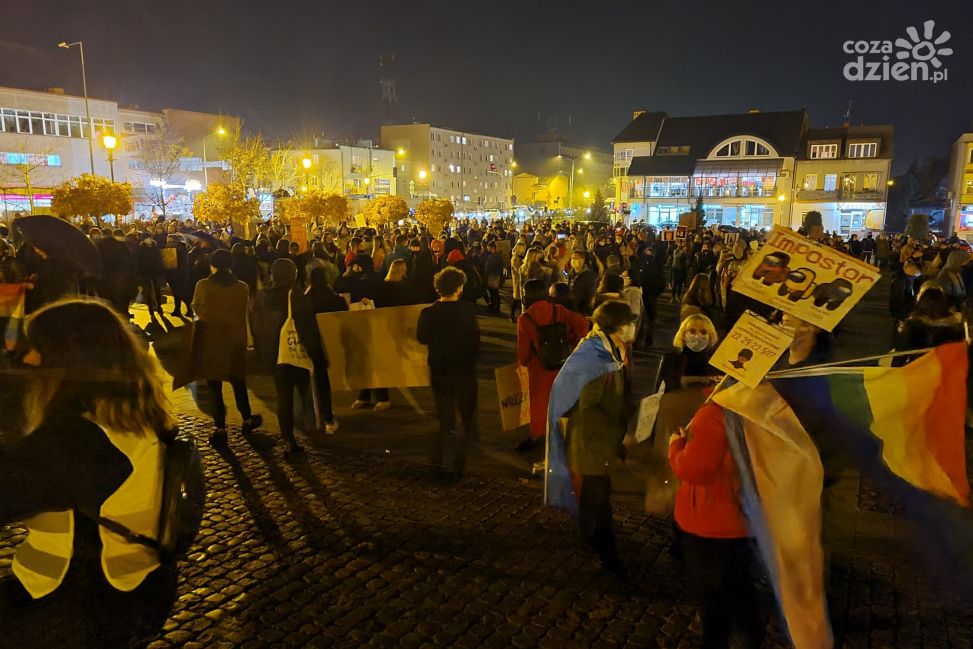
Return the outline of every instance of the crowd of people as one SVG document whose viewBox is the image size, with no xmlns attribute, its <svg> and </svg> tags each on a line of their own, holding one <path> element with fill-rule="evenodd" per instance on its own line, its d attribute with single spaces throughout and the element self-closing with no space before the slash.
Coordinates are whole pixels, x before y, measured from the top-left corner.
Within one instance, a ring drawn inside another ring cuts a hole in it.
<svg viewBox="0 0 973 649">
<path fill-rule="evenodd" d="M 678 326 L 663 371 L 668 385 L 688 388 L 714 385 L 721 376 L 708 362 L 721 339 L 747 309 L 790 327 L 796 334 L 780 366 L 799 367 L 828 361 L 833 334 L 777 312 L 730 289 L 735 277 L 759 247 L 763 233 L 727 227 L 685 231 L 575 223 L 455 222 L 438 235 L 417 224 L 381 228 L 313 227 L 304 250 L 280 220 L 259 223 L 252 238 L 239 237 L 234 224 L 153 221 L 108 229 L 87 224 L 86 234 L 101 253 L 103 273 L 97 280 L 37 247 L 14 241 L 5 226 L 0 226 L 0 283 L 27 284 L 28 332 L 16 353 L 21 362 L 37 367 L 27 399 L 28 436 L 0 456 L 0 490 L 15 495 L 0 506 L 0 522 L 30 519 L 55 510 L 95 511 L 124 483 L 124 459 L 146 461 L 142 442 L 173 435 L 173 419 L 164 409 L 158 369 L 137 334 L 153 339 L 167 329 L 164 294 L 172 295 L 172 316 L 193 322 L 192 379 L 206 384 L 214 402 L 212 444 L 222 448 L 229 440 L 222 383 L 230 383 L 246 436 L 264 423 L 248 402 L 247 371 L 257 366 L 272 374 L 277 395 L 276 413 L 288 460 L 301 453 L 294 422 L 294 394 L 315 400 L 321 434 L 336 433 L 326 347 L 315 324 L 316 313 L 425 304 L 416 328 L 416 340 L 426 347 L 438 418 L 439 477 L 452 482 L 463 476 L 470 442 L 477 434 L 479 332 L 477 312 L 516 322 L 518 362 L 528 369 L 531 402 L 529 433 L 516 450 L 538 455 L 546 437 L 566 418 L 567 460 L 572 469 L 579 530 L 607 571 L 625 574 L 612 531 L 611 464 L 624 454 L 623 442 L 633 415 L 631 382 L 640 349 L 670 347 L 657 337 L 657 305 L 662 298 L 678 305 Z M 680 485 L 673 507 L 681 558 L 699 586 L 704 646 L 724 646 L 731 625 L 741 626 L 751 646 L 758 646 L 762 632 L 750 570 L 754 557 L 719 406 L 709 402 L 692 416 L 691 436 L 680 430 L 669 440 L 669 460 Z M 889 273 L 896 350 L 918 350 L 964 337 L 973 270 L 967 246 L 956 240 L 929 243 L 902 236 L 804 233 Z M 139 610 L 139 599 L 170 592 L 171 574 L 149 569 L 122 595 L 115 580 L 88 579 L 104 570 L 97 521 L 78 516 L 70 578 L 14 571 L 27 591 L 39 583 L 65 593 L 65 605 L 80 606 L 78 592 L 92 595 L 81 638 L 99 629 L 97 606 L 109 601 L 111 610 Z M 388 389 L 370 387 L 359 392 L 351 407 L 381 411 L 391 407 Z M 141 333 L 130 324 L 132 301 L 146 304 L 154 324 Z M 826 472 L 838 470 L 826 442 L 821 445 Z M 104 382 L 87 380 L 80 368 L 109 372 Z M 48 449 L 72 437 L 69 458 Z M 21 591 L 7 595 L 7 602 L 24 600 Z M 38 472 L 58 477 L 42 484 Z M 503 316 L 507 284 L 511 302 Z"/>
</svg>

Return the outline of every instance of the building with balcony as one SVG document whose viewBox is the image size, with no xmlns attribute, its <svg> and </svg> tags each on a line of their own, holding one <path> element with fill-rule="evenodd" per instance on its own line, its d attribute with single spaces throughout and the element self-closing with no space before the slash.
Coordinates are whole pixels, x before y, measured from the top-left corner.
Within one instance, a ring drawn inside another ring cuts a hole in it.
<svg viewBox="0 0 973 649">
<path fill-rule="evenodd" d="M 382 148 L 396 153 L 396 193 L 408 199 L 412 206 L 425 198 L 445 198 L 452 201 L 458 213 L 508 209 L 511 205 L 514 153 L 514 140 L 438 127 L 427 124 L 402 124 L 398 125 L 383 125 L 381 129 Z"/>
<path fill-rule="evenodd" d="M 168 212 L 188 214 L 193 192 L 204 187 L 208 176 L 211 181 L 221 173 L 223 165 L 218 160 L 217 145 L 210 136 L 222 125 L 228 131 L 240 127 L 238 118 L 166 108 L 159 112 L 121 107 L 114 101 L 89 97 L 90 125 L 87 121 L 84 98 L 66 94 L 58 88 L 41 91 L 0 87 L 0 217 L 7 218 L 19 213 L 49 213 L 52 188 L 85 172 L 133 183 L 134 213 L 148 216 L 165 205 Z M 189 153 L 170 169 L 166 178 L 158 178 L 150 154 L 152 140 L 160 135 L 163 125 L 184 141 Z M 102 138 L 110 134 L 117 138 L 112 166 Z M 210 146 L 208 159 L 204 152 L 207 142 Z M 89 133 L 91 137 L 91 150 L 89 154 Z"/>
<path fill-rule="evenodd" d="M 813 128 L 807 130 L 799 153 L 794 181 L 794 199 L 791 214 L 786 224 L 794 228 L 800 227 L 805 213 L 815 210 L 821 213 L 824 230 L 847 236 L 853 233 L 884 229 L 893 148 L 894 130 L 890 125 L 874 126 L 845 126 L 834 128 Z"/>
<path fill-rule="evenodd" d="M 947 205 L 946 221 L 944 231 L 948 235 L 954 233 L 962 238 L 973 241 L 973 133 L 964 133 L 954 144 L 952 148 L 948 178 Z"/>
<path fill-rule="evenodd" d="M 767 228 L 777 224 L 798 228 L 806 211 L 821 211 L 825 228 L 846 234 L 883 227 L 894 132 L 890 126 L 848 126 L 832 129 L 809 129 L 807 111 L 762 112 L 755 110 L 740 114 L 693 117 L 670 117 L 664 113 L 636 112 L 631 123 L 613 140 L 616 201 L 626 219 L 655 225 L 677 223 L 680 214 L 693 209 L 700 199 L 708 222 L 748 228 Z"/>
<path fill-rule="evenodd" d="M 807 114 L 802 111 L 766 112 L 753 111 L 743 114 L 691 117 L 670 117 L 664 113 L 636 113 L 632 122 L 613 139 L 617 200 L 622 215 L 630 221 L 659 225 L 677 223 L 681 214 L 694 208 L 698 198 L 703 201 L 707 221 L 743 227 L 769 227 L 788 218 L 790 184 L 803 135 L 807 128 Z"/>
</svg>

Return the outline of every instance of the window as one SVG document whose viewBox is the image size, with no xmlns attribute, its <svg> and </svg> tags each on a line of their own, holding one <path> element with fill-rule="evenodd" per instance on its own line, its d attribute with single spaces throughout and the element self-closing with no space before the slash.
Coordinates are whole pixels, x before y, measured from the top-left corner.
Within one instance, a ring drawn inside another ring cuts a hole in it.
<svg viewBox="0 0 973 649">
<path fill-rule="evenodd" d="M 763 145 L 753 140 L 747 140 L 745 148 L 745 156 L 765 156 L 770 154 L 769 150 Z"/>
<path fill-rule="evenodd" d="M 817 174 L 806 174 L 803 185 L 803 190 L 813 191 L 817 189 Z"/>
<path fill-rule="evenodd" d="M 837 174 L 826 174 L 824 178 L 824 191 L 836 191 Z"/>
<path fill-rule="evenodd" d="M 850 192 L 856 192 L 856 176 L 853 174 L 843 174 L 842 181 L 842 187 L 843 191 Z"/>
<path fill-rule="evenodd" d="M 97 134 L 114 134 L 115 129 L 114 124 L 114 120 L 101 118 L 92 118 L 93 132 Z"/>
<path fill-rule="evenodd" d="M 51 136 L 57 136 L 57 123 L 55 115 L 51 113 L 43 113 L 43 134 Z"/>
<path fill-rule="evenodd" d="M 82 118 L 75 116 L 69 116 L 69 131 L 70 137 L 77 138 L 83 138 L 85 130 Z"/>
<path fill-rule="evenodd" d="M 877 143 L 873 142 L 868 143 L 853 143 L 848 145 L 848 158 L 872 158 L 877 156 Z"/>
<path fill-rule="evenodd" d="M 809 157 L 812 159 L 832 159 L 837 158 L 838 148 L 838 144 L 812 144 L 810 147 L 810 153 Z"/>
<path fill-rule="evenodd" d="M 0 109 L 0 131 L 9 132 L 17 132 L 17 124 L 16 111 L 9 109 Z"/>
<path fill-rule="evenodd" d="M 70 137 L 69 119 L 70 119 L 68 115 L 56 114 L 57 131 L 59 136 L 64 137 Z"/>
<path fill-rule="evenodd" d="M 964 190 L 963 194 L 973 194 L 973 180 L 967 180 L 965 181 Z"/>
<path fill-rule="evenodd" d="M 969 152 L 969 157 L 968 162 L 969 164 L 973 164 L 973 147 L 970 147 Z"/>
<path fill-rule="evenodd" d="M 879 186 L 879 173 L 865 173 L 863 176 L 863 189 L 866 191 L 874 191 L 878 190 Z"/>
<path fill-rule="evenodd" d="M 758 141 L 748 138 L 741 138 L 729 142 L 724 145 L 716 152 L 715 157 L 754 157 L 769 156 L 771 152 L 769 148 Z M 670 155 L 684 155 L 689 153 L 689 146 L 680 146 L 678 147 L 667 147 Z"/>
<path fill-rule="evenodd" d="M 123 128 L 124 132 L 131 133 L 153 133 L 155 130 L 155 125 L 150 123 L 132 122 L 123 122 Z"/>
<path fill-rule="evenodd" d="M 17 119 L 17 132 L 22 133 L 31 133 L 30 113 L 27 111 L 16 111 Z"/>
</svg>

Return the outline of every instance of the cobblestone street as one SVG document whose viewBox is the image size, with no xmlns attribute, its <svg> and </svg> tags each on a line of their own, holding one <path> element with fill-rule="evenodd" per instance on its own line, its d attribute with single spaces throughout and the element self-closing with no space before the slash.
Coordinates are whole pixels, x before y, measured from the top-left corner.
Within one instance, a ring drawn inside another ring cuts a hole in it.
<svg viewBox="0 0 973 649">
<path fill-rule="evenodd" d="M 209 489 L 205 523 L 193 551 L 181 567 L 179 598 L 161 635 L 144 640 L 151 648 L 183 647 L 695 647 L 700 640 L 694 595 L 669 547 L 673 539 L 671 522 L 643 513 L 641 494 L 619 493 L 614 500 L 622 556 L 630 572 L 624 581 L 602 571 L 566 516 L 542 507 L 540 483 L 529 479 L 509 449 L 519 434 L 496 432 L 495 396 L 480 396 L 486 426 L 470 475 L 456 485 L 439 484 L 421 458 L 428 441 L 428 423 L 401 404 L 382 416 L 348 410 L 349 394 L 336 398 L 342 428 L 334 438 L 304 438 L 309 450 L 302 459 L 285 463 L 272 416 L 261 431 L 244 439 L 231 422 L 229 449 L 219 453 L 202 441 Z M 889 506 L 852 478 L 842 491 L 847 497 L 835 528 L 828 601 L 838 647 L 973 647 L 973 615 L 926 583 Z M 204 440 L 211 429 L 184 390 L 173 394 L 183 431 Z M 17 525 L 0 529 L 0 578 L 9 577 L 10 556 L 24 533 Z M 875 301 L 864 304 L 848 327 L 847 340 L 855 341 L 879 321 Z M 787 647 L 769 592 L 762 602 L 769 626 L 764 647 Z M 496 353 L 509 357 L 510 329 L 492 322 L 485 331 Z M 432 415 L 428 397 L 418 390 L 415 406 Z M 253 377 L 252 392 L 268 406 L 259 377 Z"/>
</svg>

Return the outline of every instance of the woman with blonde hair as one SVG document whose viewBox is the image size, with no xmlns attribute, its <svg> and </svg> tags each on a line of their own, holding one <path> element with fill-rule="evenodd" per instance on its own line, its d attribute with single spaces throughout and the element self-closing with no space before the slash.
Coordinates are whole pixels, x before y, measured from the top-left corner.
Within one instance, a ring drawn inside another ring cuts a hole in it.
<svg viewBox="0 0 973 649">
<path fill-rule="evenodd" d="M 407 280 L 408 263 L 402 259 L 397 259 L 392 261 L 384 281 L 377 292 L 376 301 L 376 307 L 406 306 L 411 303 L 411 287 Z"/>
<path fill-rule="evenodd" d="M 527 250 L 521 270 L 521 281 L 525 283 L 530 280 L 535 279 L 543 279 L 549 286 L 551 282 L 551 277 L 547 269 L 543 263 L 542 251 L 536 247 L 532 247 Z"/>
<path fill-rule="evenodd" d="M 388 247 L 383 235 L 377 232 L 373 239 L 372 259 L 374 272 L 379 273 L 384 269 L 384 265 L 387 254 Z"/>
<path fill-rule="evenodd" d="M 512 251 L 510 262 L 510 269 L 512 292 L 512 301 L 510 318 L 512 322 L 516 322 L 517 318 L 517 313 L 522 310 L 523 290 L 523 284 L 525 280 L 522 279 L 521 270 L 527 250 L 526 244 L 522 239 L 516 243 Z"/>
<path fill-rule="evenodd" d="M 75 299 L 50 304 L 37 311 L 28 322 L 26 363 L 35 367 L 29 374 L 25 407 L 27 434 L 0 452 L 0 526 L 22 520 L 29 533 L 13 556 L 12 577 L 0 581 L 0 634 L 6 647 L 121 647 L 161 629 L 175 599 L 176 573 L 173 563 L 161 563 L 157 550 L 104 527 L 121 521 L 130 531 L 149 539 L 158 539 L 166 443 L 174 439 L 176 426 L 160 383 L 161 370 L 120 317 L 102 301 Z M 199 489 L 191 494 L 195 503 L 202 495 L 202 471 L 197 472 Z"/>
<path fill-rule="evenodd" d="M 708 317 L 702 314 L 694 314 L 689 316 L 682 321 L 673 341 L 673 345 L 680 353 L 678 366 L 680 381 L 683 386 L 694 383 L 706 383 L 711 382 L 713 376 L 719 375 L 719 371 L 709 365 L 709 360 L 716 348 L 719 341 L 717 332 L 713 323 Z"/>
</svg>

